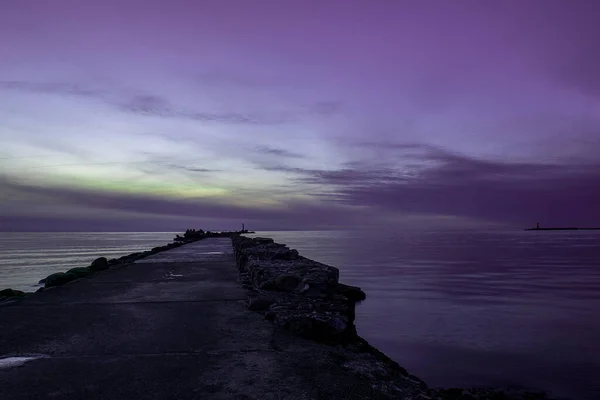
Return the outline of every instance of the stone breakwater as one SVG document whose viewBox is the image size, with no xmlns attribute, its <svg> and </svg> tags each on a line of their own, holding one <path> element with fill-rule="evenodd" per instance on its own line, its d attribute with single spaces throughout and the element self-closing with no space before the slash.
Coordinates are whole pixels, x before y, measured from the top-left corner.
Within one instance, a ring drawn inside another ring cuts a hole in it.
<svg viewBox="0 0 600 400">
<path fill-rule="evenodd" d="M 360 288 L 339 284 L 339 269 L 300 256 L 297 251 L 267 238 L 256 238 L 252 239 L 242 236 L 232 238 L 241 284 L 245 287 L 254 291 L 255 295 L 249 298 L 248 307 L 254 311 L 264 312 L 266 318 L 283 327 L 304 337 L 319 341 L 338 343 L 356 338 L 356 331 L 354 326 L 355 312 L 355 302 L 365 299 L 366 295 Z"/>
<path fill-rule="evenodd" d="M 545 393 L 522 390 L 504 390 L 484 388 L 464 389 L 460 388 L 442 389 L 430 389 L 423 381 L 407 372 L 407 370 L 372 346 L 357 334 L 354 323 L 356 303 L 365 299 L 366 295 L 360 288 L 339 283 L 339 269 L 301 256 L 298 251 L 283 244 L 275 243 L 273 239 L 260 237 L 250 238 L 234 234 L 232 241 L 241 285 L 251 291 L 247 304 L 249 310 L 263 314 L 266 319 L 300 336 L 331 346 L 331 353 L 337 361 L 348 373 L 369 381 L 380 399 L 491 400 L 537 400 L 548 399 Z"/>
</svg>

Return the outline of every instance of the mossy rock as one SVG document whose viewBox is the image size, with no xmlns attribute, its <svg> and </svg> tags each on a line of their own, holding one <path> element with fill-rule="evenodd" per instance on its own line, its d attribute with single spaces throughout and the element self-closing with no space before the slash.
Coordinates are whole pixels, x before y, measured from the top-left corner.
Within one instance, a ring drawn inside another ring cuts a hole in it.
<svg viewBox="0 0 600 400">
<path fill-rule="evenodd" d="M 104 257 L 100 257 L 93 261 L 89 268 L 93 271 L 96 271 L 105 270 L 109 268 L 108 260 Z"/>
<path fill-rule="evenodd" d="M 62 285 L 78 278 L 76 274 L 69 272 L 66 273 L 61 272 L 52 274 L 45 278 L 45 287 L 50 287 Z"/>
<path fill-rule="evenodd" d="M 67 273 L 71 273 L 75 274 L 79 278 L 87 276 L 93 272 L 89 267 L 75 267 L 77 268 L 73 268 L 67 271 Z"/>
<path fill-rule="evenodd" d="M 0 297 L 21 297 L 26 295 L 26 293 L 22 291 L 21 291 L 8 288 L 6 289 L 0 290 Z"/>
<path fill-rule="evenodd" d="M 123 256 L 118 259 L 120 265 L 121 264 L 127 264 L 131 263 L 135 261 L 140 257 L 142 253 L 138 252 L 137 252 L 124 256 Z"/>
</svg>

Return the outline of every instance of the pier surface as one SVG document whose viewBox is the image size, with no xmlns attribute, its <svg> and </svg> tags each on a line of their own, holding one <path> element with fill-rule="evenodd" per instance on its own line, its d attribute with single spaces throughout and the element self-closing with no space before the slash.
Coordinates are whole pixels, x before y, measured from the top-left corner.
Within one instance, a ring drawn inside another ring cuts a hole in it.
<svg viewBox="0 0 600 400">
<path fill-rule="evenodd" d="M 11 302 L 0 304 L 0 399 L 327 399 L 347 399 L 374 398 L 371 384 L 342 370 L 330 347 L 297 337 L 246 309 L 247 290 L 240 287 L 230 238 L 210 238 L 153 255 L 128 266 L 112 269 Z"/>
</svg>

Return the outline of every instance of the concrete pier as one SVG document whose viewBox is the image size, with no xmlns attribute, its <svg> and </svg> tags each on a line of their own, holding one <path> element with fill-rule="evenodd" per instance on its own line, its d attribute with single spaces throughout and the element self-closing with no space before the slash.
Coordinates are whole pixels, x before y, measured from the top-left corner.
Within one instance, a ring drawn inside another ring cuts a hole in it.
<svg viewBox="0 0 600 400">
<path fill-rule="evenodd" d="M 347 372 L 343 350 L 297 337 L 245 308 L 248 291 L 239 285 L 230 238 L 210 238 L 153 255 L 130 265 L 99 272 L 91 276 L 20 299 L 0 304 L 0 399 L 313 399 L 353 399 L 380 398 L 380 393 L 373 388 L 373 381 Z M 399 398 L 414 398 L 408 392 Z"/>
</svg>

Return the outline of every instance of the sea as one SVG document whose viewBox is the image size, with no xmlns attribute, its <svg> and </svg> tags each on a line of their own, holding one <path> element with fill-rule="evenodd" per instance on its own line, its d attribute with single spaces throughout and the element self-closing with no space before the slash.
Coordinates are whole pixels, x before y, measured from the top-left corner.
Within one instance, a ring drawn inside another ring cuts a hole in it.
<svg viewBox="0 0 600 400">
<path fill-rule="evenodd" d="M 600 231 L 556 231 L 403 229 L 379 231 L 278 231 L 257 233 L 297 249 L 302 255 L 340 268 L 340 282 L 360 286 L 367 294 L 367 299 L 357 306 L 356 322 L 358 334 L 433 387 L 506 387 L 542 390 L 558 398 L 577 400 L 600 400 Z M 42 277 L 77 266 L 87 266 L 96 256 L 116 257 L 171 242 L 175 232 L 149 233 L 0 233 L 0 289 L 7 287 L 35 292 Z"/>
</svg>

